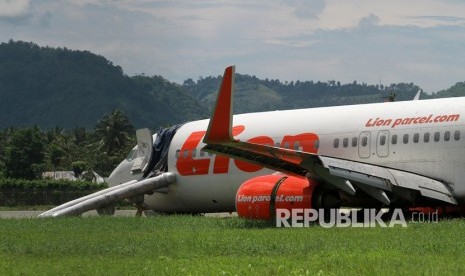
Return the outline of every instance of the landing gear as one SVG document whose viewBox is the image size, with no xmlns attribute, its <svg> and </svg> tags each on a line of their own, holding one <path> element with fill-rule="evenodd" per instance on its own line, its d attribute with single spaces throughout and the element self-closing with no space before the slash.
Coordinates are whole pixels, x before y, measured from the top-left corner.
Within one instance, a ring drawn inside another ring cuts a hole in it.
<svg viewBox="0 0 465 276">
<path fill-rule="evenodd" d="M 317 209 L 337 209 L 341 207 L 341 199 L 338 192 L 324 189 L 316 189 L 313 195 L 312 202 L 312 208 Z"/>
</svg>

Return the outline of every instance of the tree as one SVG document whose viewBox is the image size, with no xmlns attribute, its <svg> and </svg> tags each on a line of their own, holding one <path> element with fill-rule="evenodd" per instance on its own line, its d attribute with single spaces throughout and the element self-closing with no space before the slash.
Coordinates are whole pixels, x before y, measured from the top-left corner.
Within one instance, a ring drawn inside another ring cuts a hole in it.
<svg viewBox="0 0 465 276">
<path fill-rule="evenodd" d="M 82 161 L 77 161 L 72 163 L 73 170 L 76 178 L 80 179 L 81 178 L 81 174 L 85 171 L 89 169 L 89 165 L 86 162 Z"/>
<path fill-rule="evenodd" d="M 113 110 L 111 113 L 107 114 L 96 124 L 95 135 L 99 141 L 97 150 L 93 152 L 91 167 L 101 175 L 109 175 L 116 165 L 121 162 L 129 151 L 134 145 L 134 140 L 133 138 L 135 133 L 133 125 L 130 122 L 127 116 L 120 110 Z"/>
<path fill-rule="evenodd" d="M 80 145 L 86 142 L 86 139 L 88 139 L 88 134 L 85 128 L 81 127 L 74 127 L 73 129 L 72 127 L 70 134 L 73 141 L 75 145 Z"/>
<path fill-rule="evenodd" d="M 5 157 L 5 176 L 15 178 L 34 179 L 40 177 L 43 169 L 44 155 L 44 144 L 42 134 L 38 127 L 34 127 L 32 128 L 20 129 L 13 132 L 10 140 L 6 148 Z"/>
<path fill-rule="evenodd" d="M 186 80 L 183 82 L 184 87 L 185 86 L 194 86 L 195 84 L 195 82 L 190 78 Z"/>
<path fill-rule="evenodd" d="M 63 150 L 55 144 L 51 144 L 49 147 L 48 152 L 48 157 L 49 161 L 53 168 L 54 174 L 55 177 L 55 173 L 57 170 L 57 168 L 60 164 L 65 154 Z"/>
<path fill-rule="evenodd" d="M 127 146 L 128 142 L 132 141 L 131 136 L 134 132 L 134 127 L 130 122 L 127 116 L 120 110 L 113 110 L 110 114 L 106 114 L 96 125 L 95 134 L 99 137 L 101 146 L 103 147 L 107 154 L 111 155 Z"/>
<path fill-rule="evenodd" d="M 45 149 L 45 155 L 48 162 L 47 166 L 47 170 L 51 169 L 55 171 L 70 167 L 71 163 L 76 157 L 78 147 L 74 144 L 71 136 L 59 128 L 55 128 L 44 133 L 46 140 L 47 145 Z"/>
</svg>

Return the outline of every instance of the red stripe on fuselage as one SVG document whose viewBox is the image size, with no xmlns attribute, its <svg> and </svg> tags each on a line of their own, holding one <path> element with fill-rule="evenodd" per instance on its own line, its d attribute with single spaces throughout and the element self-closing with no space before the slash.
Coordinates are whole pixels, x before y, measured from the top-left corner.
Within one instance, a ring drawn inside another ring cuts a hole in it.
<svg viewBox="0 0 465 276">
<path fill-rule="evenodd" d="M 179 155 L 176 161 L 176 167 L 180 175 L 184 176 L 193 175 L 203 175 L 208 174 L 211 161 L 213 159 L 213 174 L 224 174 L 229 172 L 230 158 L 216 155 L 212 158 L 206 158 L 202 157 L 192 156 L 195 151 L 198 155 L 197 149 L 202 138 L 205 135 L 206 131 L 196 131 L 191 133 L 183 144 L 180 150 Z M 285 135 L 279 143 L 280 147 L 293 149 L 311 153 L 317 153 L 317 146 L 318 136 L 313 133 L 303 133 L 295 135 Z M 262 167 L 257 165 L 252 164 L 245 161 L 238 160 L 234 160 L 234 164 L 240 171 L 249 173 L 256 172 L 262 169 Z M 275 141 L 271 137 L 262 135 L 260 136 L 252 137 L 245 142 L 257 144 L 272 146 L 276 145 Z M 244 125 L 239 125 L 232 128 L 232 135 L 236 136 L 243 133 L 245 129 Z M 295 149 L 296 145 L 298 145 L 299 149 Z"/>
</svg>

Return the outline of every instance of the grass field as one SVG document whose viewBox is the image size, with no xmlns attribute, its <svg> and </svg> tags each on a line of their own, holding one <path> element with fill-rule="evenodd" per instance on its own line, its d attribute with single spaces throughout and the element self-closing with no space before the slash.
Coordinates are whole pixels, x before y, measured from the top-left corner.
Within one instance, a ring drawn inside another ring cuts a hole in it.
<svg viewBox="0 0 465 276">
<path fill-rule="evenodd" d="M 249 274 L 272 275 L 405 275 L 409 274 L 444 275 L 465 275 L 465 220 L 448 220 L 437 223 L 409 224 L 407 228 L 333 228 L 327 229 L 317 226 L 306 228 L 276 228 L 264 222 L 253 222 L 235 218 L 222 218 L 179 216 L 146 218 L 108 217 L 45 219 L 0 219 L 0 275 L 164 275 L 240 275 Z"/>
</svg>

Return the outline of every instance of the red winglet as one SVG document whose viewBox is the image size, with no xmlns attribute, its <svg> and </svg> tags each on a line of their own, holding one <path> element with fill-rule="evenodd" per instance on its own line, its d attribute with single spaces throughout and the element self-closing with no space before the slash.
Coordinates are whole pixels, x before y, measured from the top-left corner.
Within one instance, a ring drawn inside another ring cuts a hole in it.
<svg viewBox="0 0 465 276">
<path fill-rule="evenodd" d="M 233 94 L 234 80 L 235 68 L 234 66 L 226 67 L 223 77 L 222 83 L 218 94 L 214 111 L 210 120 L 206 135 L 202 141 L 206 144 L 215 144 L 234 141 L 233 140 L 231 132 L 232 124 L 232 116 Z"/>
</svg>

